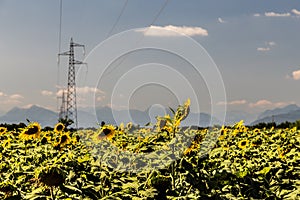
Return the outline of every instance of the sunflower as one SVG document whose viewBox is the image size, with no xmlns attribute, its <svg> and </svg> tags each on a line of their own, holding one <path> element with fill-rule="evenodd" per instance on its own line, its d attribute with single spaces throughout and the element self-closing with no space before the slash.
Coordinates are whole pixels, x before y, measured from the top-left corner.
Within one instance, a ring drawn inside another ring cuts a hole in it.
<svg viewBox="0 0 300 200">
<path fill-rule="evenodd" d="M 133 126 L 132 122 L 130 122 L 126 124 L 127 131 L 128 129 L 130 131 L 133 127 Z"/>
<path fill-rule="evenodd" d="M 183 154 L 185 155 L 189 155 L 193 150 L 193 147 L 191 146 L 185 150 Z"/>
<path fill-rule="evenodd" d="M 64 131 L 65 127 L 63 123 L 57 123 L 54 128 L 54 132 L 58 133 L 62 133 Z"/>
<path fill-rule="evenodd" d="M 65 145 L 70 143 L 71 140 L 71 136 L 70 138 L 69 133 L 64 133 L 66 134 L 63 134 L 60 138 L 59 142 L 60 146 L 65 146 Z"/>
<path fill-rule="evenodd" d="M 2 135 L 6 133 L 7 129 L 6 127 L 0 127 L 0 135 Z"/>
<path fill-rule="evenodd" d="M 24 128 L 20 135 L 20 138 L 22 138 L 26 140 L 37 138 L 40 136 L 41 131 L 41 127 L 39 123 L 35 122 L 32 123 L 31 123 L 25 128 Z"/>
<path fill-rule="evenodd" d="M 260 146 L 263 142 L 261 138 L 259 137 L 257 137 L 257 139 L 256 137 L 254 141 L 252 141 L 251 146 Z"/>
<path fill-rule="evenodd" d="M 102 129 L 102 132 L 105 134 L 106 138 L 111 139 L 114 137 L 115 133 L 115 127 L 112 125 L 106 125 L 108 126 L 104 126 Z"/>
<path fill-rule="evenodd" d="M 64 183 L 65 181 L 65 174 L 62 170 L 57 167 L 51 167 L 53 168 L 46 167 L 39 173 L 38 178 L 40 181 L 41 182 L 46 185 L 52 187 L 58 186 Z"/>
<path fill-rule="evenodd" d="M 100 133 L 95 135 L 95 140 L 97 141 L 101 140 L 105 138 L 109 139 L 109 140 L 113 138 L 115 134 L 115 127 L 112 125 L 106 125 L 102 127 Z"/>
<path fill-rule="evenodd" d="M 244 149 L 248 146 L 249 142 L 248 140 L 242 140 L 238 143 L 238 147 L 242 149 Z"/>
</svg>

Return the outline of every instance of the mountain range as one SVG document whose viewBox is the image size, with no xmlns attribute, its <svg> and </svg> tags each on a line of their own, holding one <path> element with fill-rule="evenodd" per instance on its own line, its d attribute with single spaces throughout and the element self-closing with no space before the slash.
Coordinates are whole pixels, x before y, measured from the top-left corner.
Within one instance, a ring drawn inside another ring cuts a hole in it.
<svg viewBox="0 0 300 200">
<path fill-rule="evenodd" d="M 103 121 L 109 124 L 119 124 L 122 122 L 126 123 L 130 121 L 134 123 L 142 126 L 150 122 L 155 123 L 155 116 L 151 116 L 149 110 L 142 111 L 133 109 L 129 110 L 113 110 L 108 107 L 100 107 L 95 109 L 88 108 L 83 110 L 78 110 L 78 126 L 83 128 L 92 127 L 98 127 L 98 124 Z M 242 111 L 228 111 L 226 115 L 225 124 L 233 124 L 243 119 L 245 124 L 254 125 L 263 122 L 274 122 L 278 124 L 286 121 L 293 122 L 300 119 L 300 107 L 294 104 L 292 104 L 282 108 L 276 108 L 272 110 L 267 110 L 257 115 L 252 114 Z M 57 123 L 58 117 L 57 113 L 48 109 L 34 105 L 27 108 L 21 108 L 15 107 L 0 117 L 0 123 L 17 123 L 31 121 L 38 121 L 43 127 L 48 126 L 52 127 Z M 203 127 L 211 125 L 222 125 L 221 121 L 207 113 L 190 113 L 188 117 L 182 123 L 183 126 L 195 125 Z"/>
<path fill-rule="evenodd" d="M 261 113 L 256 120 L 251 123 L 250 125 L 253 125 L 264 122 L 267 123 L 274 122 L 277 124 L 279 124 L 287 121 L 290 122 L 294 122 L 298 120 L 300 120 L 300 107 L 299 107 L 295 104 L 291 104 L 282 108 L 276 108 L 272 110 L 267 110 Z"/>
</svg>

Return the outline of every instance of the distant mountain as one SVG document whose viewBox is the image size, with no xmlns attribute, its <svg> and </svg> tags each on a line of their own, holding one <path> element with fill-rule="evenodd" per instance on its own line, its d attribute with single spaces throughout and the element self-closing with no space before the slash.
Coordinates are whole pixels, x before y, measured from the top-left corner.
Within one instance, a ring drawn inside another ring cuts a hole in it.
<svg viewBox="0 0 300 200">
<path fill-rule="evenodd" d="M 258 119 L 262 119 L 264 118 L 273 116 L 278 115 L 290 113 L 290 112 L 295 111 L 300 109 L 300 107 L 299 107 L 295 104 L 291 104 L 282 108 L 276 108 L 271 110 L 267 110 L 260 114 L 257 119 L 260 120 Z"/>
<path fill-rule="evenodd" d="M 34 121 L 38 122 L 43 126 L 53 126 L 57 121 L 57 113 L 56 113 L 52 111 L 35 105 L 32 106 L 28 108 L 21 108 L 15 107 L 2 116 L 0 118 L 0 123 L 18 123 L 22 122 L 27 123 L 26 118 L 30 121 Z"/>
<path fill-rule="evenodd" d="M 235 110 L 231 110 L 233 111 L 227 111 L 226 113 L 225 124 L 228 125 L 232 125 L 242 120 L 244 120 L 244 124 L 247 125 L 248 125 L 257 118 L 257 114 L 254 114 L 243 111 Z"/>
<path fill-rule="evenodd" d="M 77 113 L 78 123 L 78 127 L 82 127 L 87 128 L 97 127 L 97 125 L 98 127 L 97 122 L 98 124 L 96 116 L 91 112 L 84 111 L 80 110 L 79 109 Z"/>
<path fill-rule="evenodd" d="M 107 123 L 116 124 L 132 122 L 135 124 L 138 124 L 142 126 L 150 122 L 154 122 L 156 118 L 151 117 L 149 113 L 149 110 L 142 111 L 133 109 L 128 111 L 129 110 L 120 110 L 122 111 L 113 110 L 113 111 L 109 108 L 105 107 L 103 108 L 99 108 L 96 110 L 97 116 L 97 120 L 100 124 L 102 120 L 103 121 Z M 183 121 L 182 125 L 186 126 L 195 125 L 204 127 L 209 126 L 216 125 L 220 125 L 221 123 L 219 120 L 214 117 L 211 117 L 211 115 L 204 113 L 196 114 L 198 113 L 190 113 L 188 117 Z"/>
<path fill-rule="evenodd" d="M 77 115 L 78 117 L 78 126 L 86 128 L 89 127 L 97 127 L 103 121 L 108 124 L 119 124 L 122 122 L 126 123 L 131 122 L 143 126 L 148 123 L 152 121 L 153 123 L 155 120 L 155 116 L 150 116 L 149 110 L 144 111 L 136 110 L 113 110 L 108 107 L 101 107 L 92 112 L 91 110 L 85 109 L 85 111 L 79 110 Z M 58 117 L 57 113 L 47 109 L 35 105 L 28 108 L 20 108 L 16 107 L 12 109 L 2 116 L 0 118 L 0 123 L 18 123 L 22 122 L 27 123 L 26 119 L 39 122 L 43 127 L 48 126 L 52 127 L 57 123 Z M 195 113 L 190 113 L 188 117 L 183 121 L 182 125 L 184 126 L 195 125 L 205 127 L 220 124 L 222 123 L 217 119 L 208 114 L 204 113 L 197 114 Z"/>
<path fill-rule="evenodd" d="M 264 117 L 266 118 L 259 119 L 251 123 L 251 125 L 253 125 L 264 122 L 267 123 L 273 122 L 273 121 L 277 124 L 288 121 L 289 122 L 294 122 L 298 120 L 300 120 L 300 109 L 298 110 L 289 112 L 289 113 L 282 114 L 270 116 Z"/>
</svg>

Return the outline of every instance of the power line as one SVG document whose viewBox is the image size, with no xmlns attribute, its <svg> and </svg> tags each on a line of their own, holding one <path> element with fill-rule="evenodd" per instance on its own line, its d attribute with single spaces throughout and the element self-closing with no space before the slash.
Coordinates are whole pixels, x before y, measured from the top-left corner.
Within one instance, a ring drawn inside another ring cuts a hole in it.
<svg viewBox="0 0 300 200">
<path fill-rule="evenodd" d="M 161 8 L 153 20 L 149 26 L 147 30 L 148 31 L 150 27 L 154 24 L 163 11 L 167 5 L 169 1 L 170 0 L 165 0 L 165 1 Z"/>
<path fill-rule="evenodd" d="M 141 39 L 136 42 L 136 45 L 142 41 L 144 37 L 146 32 L 148 32 L 151 27 L 157 20 L 167 5 L 169 1 L 170 0 L 165 0 L 163 5 L 161 7 L 157 14 L 156 14 L 154 18 L 151 22 L 147 27 L 145 31 L 144 32 L 143 37 L 142 35 Z M 128 55 L 129 54 L 125 55 L 121 61 L 114 68 L 106 73 L 106 75 L 109 75 L 110 74 L 122 64 L 125 60 Z"/>
<path fill-rule="evenodd" d="M 58 49 L 57 66 L 57 81 L 56 85 L 57 89 L 57 93 L 58 93 L 60 89 L 59 85 L 60 87 L 60 58 L 59 54 L 61 51 L 61 40 L 62 24 L 62 18 L 63 4 L 62 0 L 60 0 L 59 5 L 60 3 L 59 8 L 59 25 L 58 42 Z M 57 97 L 57 109 L 59 109 L 59 97 Z"/>
<path fill-rule="evenodd" d="M 108 33 L 106 37 L 107 39 L 109 37 L 115 28 L 124 12 L 129 0 L 126 0 L 121 10 L 121 11 L 112 27 Z"/>
</svg>

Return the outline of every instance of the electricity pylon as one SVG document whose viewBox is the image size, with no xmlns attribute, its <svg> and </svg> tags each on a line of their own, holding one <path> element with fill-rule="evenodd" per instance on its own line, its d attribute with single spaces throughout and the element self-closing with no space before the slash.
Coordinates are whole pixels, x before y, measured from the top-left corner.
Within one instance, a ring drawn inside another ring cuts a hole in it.
<svg viewBox="0 0 300 200">
<path fill-rule="evenodd" d="M 75 60 L 74 52 L 74 48 L 77 47 L 82 47 L 84 51 L 85 46 L 80 44 L 74 43 L 72 38 L 71 37 L 69 51 L 62 53 L 59 54 L 59 56 L 69 56 L 68 80 L 67 85 L 67 96 L 65 101 L 65 91 L 63 91 L 62 102 L 60 117 L 64 117 L 62 118 L 68 121 L 68 120 L 72 120 L 74 123 L 76 128 L 78 128 L 77 113 L 76 91 L 76 79 L 75 81 L 76 75 L 75 66 L 77 65 L 86 64 L 81 61 L 79 61 Z"/>
</svg>

